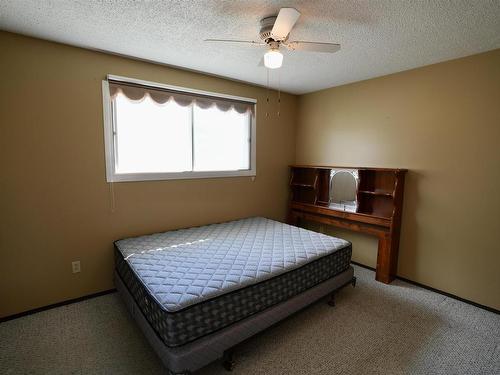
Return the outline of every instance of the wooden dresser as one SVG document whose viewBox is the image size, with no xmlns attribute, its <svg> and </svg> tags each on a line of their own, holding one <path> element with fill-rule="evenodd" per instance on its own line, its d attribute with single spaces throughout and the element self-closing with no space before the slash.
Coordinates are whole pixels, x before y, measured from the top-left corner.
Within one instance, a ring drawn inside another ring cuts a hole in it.
<svg viewBox="0 0 500 375">
<path fill-rule="evenodd" d="M 397 268 L 405 176 L 407 169 L 323 166 L 291 165 L 290 198 L 288 218 L 289 223 L 295 225 L 300 224 L 300 220 L 315 222 L 373 235 L 378 238 L 378 250 L 376 272 L 376 280 L 385 283 L 390 283 L 396 275 Z M 349 210 L 343 209 L 341 205 L 332 202 L 332 179 L 336 172 L 349 171 L 355 178 L 355 206 Z"/>
</svg>

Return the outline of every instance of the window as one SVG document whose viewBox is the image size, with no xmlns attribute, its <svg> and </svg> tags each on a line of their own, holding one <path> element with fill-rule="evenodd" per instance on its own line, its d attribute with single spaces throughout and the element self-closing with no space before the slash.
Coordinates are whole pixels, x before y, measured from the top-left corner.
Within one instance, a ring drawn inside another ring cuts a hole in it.
<svg viewBox="0 0 500 375">
<path fill-rule="evenodd" d="M 103 82 L 103 90 L 107 182 L 238 176 L 254 176 L 256 172 L 255 161 L 255 99 L 235 97 L 164 85 L 109 75 L 107 80 Z"/>
</svg>

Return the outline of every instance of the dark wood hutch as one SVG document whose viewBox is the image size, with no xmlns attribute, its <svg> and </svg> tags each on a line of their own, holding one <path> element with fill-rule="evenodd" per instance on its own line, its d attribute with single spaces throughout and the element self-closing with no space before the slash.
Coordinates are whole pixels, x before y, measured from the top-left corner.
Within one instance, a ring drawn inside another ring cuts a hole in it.
<svg viewBox="0 0 500 375">
<path fill-rule="evenodd" d="M 315 222 L 373 235 L 378 238 L 378 250 L 376 270 L 376 280 L 385 283 L 389 283 L 396 277 L 397 267 L 405 175 L 407 170 L 401 169 L 354 167 L 318 166 L 304 165 L 291 165 L 290 190 L 291 188 L 288 219 L 289 223 L 296 225 L 302 220 Z M 332 170 L 356 170 L 358 178 L 356 195 L 357 205 L 355 212 L 350 212 L 332 208 L 330 204 L 330 178 Z"/>
</svg>

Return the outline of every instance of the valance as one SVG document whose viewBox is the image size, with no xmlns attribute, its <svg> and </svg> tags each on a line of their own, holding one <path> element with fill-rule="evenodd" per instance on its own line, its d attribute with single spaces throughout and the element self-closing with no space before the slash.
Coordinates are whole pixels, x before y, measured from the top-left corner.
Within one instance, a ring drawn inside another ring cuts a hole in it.
<svg viewBox="0 0 500 375">
<path fill-rule="evenodd" d="M 148 96 L 155 102 L 159 104 L 164 104 L 172 100 L 179 105 L 184 106 L 188 106 L 194 104 L 203 109 L 207 109 L 213 106 L 224 112 L 233 109 L 237 112 L 242 114 L 248 112 L 253 112 L 254 107 L 254 103 L 235 100 L 231 99 L 219 98 L 206 95 L 198 94 L 185 93 L 173 90 L 152 87 L 118 82 L 109 81 L 109 87 L 111 99 L 115 99 L 120 92 L 130 100 L 138 102 L 142 101 Z"/>
</svg>

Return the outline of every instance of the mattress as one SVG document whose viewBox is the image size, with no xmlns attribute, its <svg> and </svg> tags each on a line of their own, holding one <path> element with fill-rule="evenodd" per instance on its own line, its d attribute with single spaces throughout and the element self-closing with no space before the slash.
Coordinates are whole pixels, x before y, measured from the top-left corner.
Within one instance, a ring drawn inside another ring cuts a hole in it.
<svg viewBox="0 0 500 375">
<path fill-rule="evenodd" d="M 115 241 L 116 270 L 150 324 L 164 344 L 171 347 L 179 346 L 216 331 L 296 295 L 348 269 L 352 250 L 348 241 L 328 236 L 260 217 L 255 217 L 223 223 L 166 232 Z"/>
</svg>

